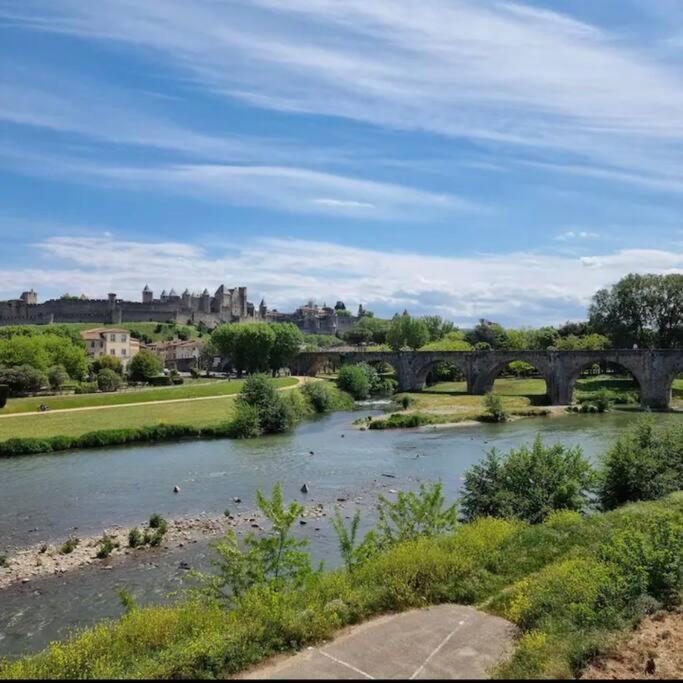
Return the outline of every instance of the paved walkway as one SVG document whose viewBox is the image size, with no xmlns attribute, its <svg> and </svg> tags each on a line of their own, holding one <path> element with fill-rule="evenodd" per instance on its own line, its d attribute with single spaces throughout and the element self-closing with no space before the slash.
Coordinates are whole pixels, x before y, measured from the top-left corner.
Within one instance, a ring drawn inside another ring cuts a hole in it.
<svg viewBox="0 0 683 683">
<path fill-rule="evenodd" d="M 350 628 L 342 635 L 321 647 L 311 648 L 291 657 L 278 658 L 238 676 L 244 679 L 427 679 L 434 678 L 457 679 L 487 679 L 490 668 L 505 657 L 511 649 L 516 632 L 515 626 L 502 619 L 465 606 L 453 605 L 441 605 L 422 610 L 415 610 L 395 615 L 384 616 Z"/>
<path fill-rule="evenodd" d="M 199 397 L 191 397 L 172 399 L 162 399 L 151 401 L 141 401 L 94 406 L 85 406 L 70 408 L 50 409 L 46 411 L 37 411 L 0 414 L 0 419 L 27 416 L 43 415 L 75 412 L 144 406 L 185 402 L 222 399 L 233 399 L 238 396 L 238 392 L 230 394 L 223 394 Z M 304 384 L 307 378 L 291 376 L 298 381 L 296 384 L 277 388 L 277 391 L 284 391 L 294 389 Z M 49 395 L 44 399 L 49 400 Z"/>
</svg>

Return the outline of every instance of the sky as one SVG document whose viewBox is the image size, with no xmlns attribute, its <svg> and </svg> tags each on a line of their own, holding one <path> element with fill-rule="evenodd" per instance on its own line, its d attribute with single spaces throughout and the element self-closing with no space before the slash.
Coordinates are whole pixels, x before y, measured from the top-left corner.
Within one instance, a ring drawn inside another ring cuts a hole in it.
<svg viewBox="0 0 683 683">
<path fill-rule="evenodd" d="M 0 0 L 0 299 L 16 298 L 32 286 L 43 300 L 67 293 L 138 300 L 146 282 L 155 291 L 248 286 L 249 298 L 286 312 L 310 299 L 330 304 L 342 299 L 353 310 L 360 303 L 383 317 L 398 312 L 441 315 L 465 327 L 482 317 L 517 327 L 583 319 L 592 294 L 630 272 L 683 273 L 683 1 L 671 0 L 577 0 L 524 2 L 483 0 L 229 0 Z"/>
</svg>

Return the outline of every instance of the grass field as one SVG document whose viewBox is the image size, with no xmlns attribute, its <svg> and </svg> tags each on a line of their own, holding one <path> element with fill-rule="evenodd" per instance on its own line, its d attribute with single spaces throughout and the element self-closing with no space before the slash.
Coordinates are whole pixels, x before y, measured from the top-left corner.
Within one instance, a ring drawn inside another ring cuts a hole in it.
<svg viewBox="0 0 683 683">
<path fill-rule="evenodd" d="M 171 387 L 154 387 L 142 389 L 135 391 L 56 396 L 42 396 L 27 398 L 9 399 L 5 408 L 0 411 L 0 415 L 13 414 L 38 411 L 41 403 L 45 403 L 51 410 L 77 408 L 96 406 L 107 406 L 146 402 L 228 395 L 238 393 L 243 382 L 239 380 L 197 380 L 183 385 Z M 290 378 L 277 379 L 278 386 L 285 386 L 296 381 Z"/>
<path fill-rule="evenodd" d="M 201 427 L 225 421 L 231 417 L 234 404 L 233 398 L 241 387 L 242 381 L 232 381 L 220 384 L 230 385 L 231 391 L 222 398 L 203 400 L 192 400 L 169 403 L 157 403 L 141 406 L 112 407 L 95 410 L 76 410 L 72 412 L 54 413 L 49 412 L 38 415 L 15 416 L 0 419 L 0 442 L 15 437 L 33 437 L 40 438 L 58 435 L 77 436 L 91 431 L 140 427 L 161 424 L 182 424 Z M 294 386 L 297 380 L 293 378 L 281 378 L 274 381 L 278 387 Z"/>
<path fill-rule="evenodd" d="M 167 323 L 149 322 L 124 322 L 120 324 L 82 323 L 57 323 L 54 327 L 63 327 L 80 332 L 80 331 L 103 327 L 113 327 L 131 330 L 135 330 L 148 337 L 153 341 L 161 341 L 170 340 L 176 338 L 177 332 L 182 330 L 187 333 L 190 340 L 198 337 L 198 332 L 197 327 L 180 324 L 172 326 Z M 51 325 L 22 325 L 22 327 L 35 327 L 49 331 Z"/>
</svg>

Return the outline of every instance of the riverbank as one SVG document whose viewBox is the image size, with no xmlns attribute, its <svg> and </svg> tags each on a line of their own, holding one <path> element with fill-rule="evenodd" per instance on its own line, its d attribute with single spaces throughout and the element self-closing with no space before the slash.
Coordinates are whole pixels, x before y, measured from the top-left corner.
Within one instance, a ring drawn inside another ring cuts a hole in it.
<svg viewBox="0 0 683 683">
<path fill-rule="evenodd" d="M 659 501 L 629 505 L 612 512 L 582 517 L 575 513 L 557 513 L 540 525 L 486 518 L 460 527 L 452 534 L 400 543 L 354 569 L 312 574 L 302 586 L 276 592 L 253 588 L 230 609 L 208 601 L 191 600 L 174 606 L 131 609 L 123 618 L 87 630 L 38 654 L 0 665 L 0 678 L 162 678 L 221 677 L 239 672 L 273 654 L 296 650 L 334 636 L 343 626 L 367 620 L 374 615 L 443 603 L 467 604 L 507 619 L 518 626 L 522 634 L 509 661 L 495 672 L 500 676 L 526 678 L 571 678 L 577 676 L 589 658 L 605 650 L 617 634 L 624 633 L 644 616 L 646 604 L 658 599 L 656 566 L 635 567 L 631 562 L 613 562 L 606 553 L 630 534 L 634 541 L 642 537 L 657 545 L 655 551 L 664 551 L 671 542 L 655 533 L 665 523 L 679 529 L 683 523 L 683 495 L 675 494 Z M 645 571 L 646 582 L 635 582 L 640 571 Z"/>
<path fill-rule="evenodd" d="M 133 528 L 145 529 L 146 522 L 130 527 L 116 525 L 103 529 L 102 534 L 79 538 L 76 529 L 70 537 L 47 543 L 33 544 L 5 557 L 4 566 L 0 566 L 0 591 L 18 582 L 25 584 L 36 578 L 61 574 L 91 565 L 98 565 L 103 569 L 111 568 L 112 561 L 148 551 L 155 547 L 148 544 L 129 547 L 129 534 Z M 264 516 L 257 510 L 239 511 L 239 503 L 231 502 L 234 511 L 219 516 L 203 514 L 195 517 L 167 520 L 167 530 L 159 547 L 165 550 L 181 548 L 190 543 L 197 543 L 198 539 L 221 535 L 232 529 L 239 534 L 249 531 L 259 532 L 263 531 Z M 299 522 L 304 525 L 311 523 L 315 529 L 316 520 L 327 516 L 328 510 L 322 502 L 306 506 Z M 105 536 L 111 541 L 111 549 L 107 557 L 98 557 L 97 553 Z M 69 552 L 62 551 L 68 542 Z"/>
<path fill-rule="evenodd" d="M 13 415 L 0 420 L 0 455 L 9 455 L 67 450 L 71 448 L 84 448 L 108 445 L 166 440 L 176 433 L 179 438 L 213 438 L 226 435 L 226 424 L 233 415 L 235 398 L 244 383 L 235 381 L 232 385 L 230 394 L 180 400 L 168 400 L 120 406 L 93 407 L 42 413 L 35 415 Z M 270 380 L 280 390 L 290 390 L 306 382 L 308 378 L 287 377 Z M 23 447 L 19 441 L 27 442 Z M 159 434 L 159 439 L 154 436 L 155 432 Z"/>
</svg>

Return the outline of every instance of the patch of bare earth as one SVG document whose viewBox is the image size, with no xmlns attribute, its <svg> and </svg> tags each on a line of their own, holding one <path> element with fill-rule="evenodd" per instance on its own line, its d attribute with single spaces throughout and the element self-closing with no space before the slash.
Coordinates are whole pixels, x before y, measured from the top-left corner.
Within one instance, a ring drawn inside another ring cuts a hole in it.
<svg viewBox="0 0 683 683">
<path fill-rule="evenodd" d="M 593 661 L 581 677 L 587 679 L 683 679 L 683 609 L 673 612 L 661 612 L 642 621 L 638 628 L 623 641 L 615 647 L 614 651 Z"/>
</svg>

